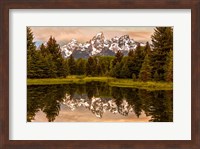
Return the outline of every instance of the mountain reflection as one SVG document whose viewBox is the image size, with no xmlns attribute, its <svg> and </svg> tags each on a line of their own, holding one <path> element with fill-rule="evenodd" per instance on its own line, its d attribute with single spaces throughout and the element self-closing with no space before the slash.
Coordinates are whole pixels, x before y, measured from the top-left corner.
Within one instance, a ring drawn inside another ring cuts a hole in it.
<svg viewBox="0 0 200 149">
<path fill-rule="evenodd" d="M 132 106 L 128 104 L 127 100 L 123 99 L 120 105 L 117 105 L 117 104 L 115 99 L 105 98 L 93 97 L 90 99 L 82 99 L 84 98 L 76 99 L 70 99 L 70 97 L 71 96 L 67 95 L 66 96 L 63 100 L 63 104 L 65 105 L 73 111 L 77 108 L 82 106 L 90 110 L 96 117 L 101 118 L 102 118 L 104 112 L 108 111 L 114 114 L 118 113 L 122 115 L 127 116 L 129 112 L 133 112 L 133 110 Z"/>
<path fill-rule="evenodd" d="M 27 122 L 36 121 L 41 116 L 37 113 L 41 112 L 45 114 L 48 121 L 51 122 L 55 121 L 60 116 L 59 113 L 64 112 L 67 118 L 67 109 L 74 113 L 74 116 L 81 113 L 84 116 L 82 112 L 83 108 L 95 115 L 96 119 L 100 119 L 104 122 L 104 115 L 108 113 L 115 115 L 120 115 L 124 117 L 135 115 L 139 120 L 142 113 L 147 117 L 149 117 L 149 121 L 156 122 L 173 122 L 173 91 L 151 91 L 140 89 L 131 88 L 109 87 L 106 83 L 98 82 L 92 82 L 84 84 L 78 84 L 56 85 L 40 85 L 28 86 L 27 91 L 28 89 L 27 116 Z M 69 121 L 66 117 L 65 122 Z M 34 118 L 37 117 L 37 119 Z"/>
</svg>

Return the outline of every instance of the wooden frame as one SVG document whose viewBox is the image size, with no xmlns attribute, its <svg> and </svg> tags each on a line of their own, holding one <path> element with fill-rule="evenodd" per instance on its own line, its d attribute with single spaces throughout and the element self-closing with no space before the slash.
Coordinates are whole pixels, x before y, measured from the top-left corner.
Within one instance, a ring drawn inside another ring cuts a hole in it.
<svg viewBox="0 0 200 149">
<path fill-rule="evenodd" d="M 200 148 L 200 103 L 200 34 L 200 0 L 150 0 L 152 1 L 144 0 L 132 0 L 127 1 L 121 0 L 109 0 L 111 1 L 96 0 L 95 2 L 91 0 L 46 0 L 41 1 L 35 0 L 1 0 L 0 3 L 0 70 L 0 141 L 0 148 L 5 149 L 35 149 L 70 148 L 114 148 L 157 148 L 172 148 L 195 149 Z M 192 139 L 189 141 L 180 141 L 176 140 L 170 141 L 152 141 L 148 140 L 144 141 L 111 141 L 89 141 L 91 140 L 83 141 L 40 141 L 36 140 L 32 141 L 10 141 L 9 138 L 9 9 L 191 9 L 192 15 L 192 27 L 191 31 L 192 35 L 192 44 L 192 70 L 191 68 L 192 76 L 191 80 L 192 84 L 192 108 L 191 106 L 192 119 L 191 123 L 192 129 L 191 128 Z"/>
</svg>

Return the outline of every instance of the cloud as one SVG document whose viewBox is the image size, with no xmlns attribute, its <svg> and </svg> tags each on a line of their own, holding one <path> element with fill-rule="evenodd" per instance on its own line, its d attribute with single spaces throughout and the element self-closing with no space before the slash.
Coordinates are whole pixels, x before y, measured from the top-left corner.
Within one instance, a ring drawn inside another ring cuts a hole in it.
<svg viewBox="0 0 200 149">
<path fill-rule="evenodd" d="M 105 38 L 109 39 L 116 36 L 121 37 L 119 36 L 125 35 L 129 35 L 130 37 L 131 38 L 137 41 L 142 41 L 144 42 L 149 41 L 151 40 L 151 36 L 155 27 L 110 27 L 91 27 L 87 26 L 89 27 L 31 27 L 32 30 L 35 38 L 33 39 L 36 41 L 40 41 L 44 42 L 48 41 L 49 37 L 52 36 L 59 42 L 64 42 L 62 41 L 70 42 L 68 41 L 74 38 L 81 42 L 85 42 L 89 40 L 99 32 L 103 32 L 105 37 Z"/>
</svg>

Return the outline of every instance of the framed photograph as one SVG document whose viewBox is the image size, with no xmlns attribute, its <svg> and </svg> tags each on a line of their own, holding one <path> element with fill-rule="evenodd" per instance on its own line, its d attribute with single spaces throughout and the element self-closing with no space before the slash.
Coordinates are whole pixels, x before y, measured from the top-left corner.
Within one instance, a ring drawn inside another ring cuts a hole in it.
<svg viewBox="0 0 200 149">
<path fill-rule="evenodd" d="M 26 1 L 20 0 L 16 1 L 2 0 L 0 4 L 0 32 L 1 84 L 0 88 L 1 134 L 0 144 L 2 149 L 27 148 L 112 148 L 163 148 L 167 149 L 174 148 L 184 149 L 189 148 L 196 149 L 200 147 L 199 137 L 200 133 L 199 116 L 199 81 L 200 29 L 200 0 L 167 1 L 167 0 L 150 2 L 146 0 L 122 1 L 123 0 L 103 1 L 59 0 L 61 1 L 45 0 L 41 1 L 33 0 Z"/>
</svg>

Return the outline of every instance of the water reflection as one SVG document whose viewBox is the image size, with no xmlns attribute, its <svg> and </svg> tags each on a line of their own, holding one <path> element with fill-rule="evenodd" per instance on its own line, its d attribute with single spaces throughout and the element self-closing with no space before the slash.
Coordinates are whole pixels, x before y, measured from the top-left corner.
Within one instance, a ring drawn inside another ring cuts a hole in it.
<svg viewBox="0 0 200 149">
<path fill-rule="evenodd" d="M 27 119 L 28 122 L 35 121 L 47 121 L 51 122 L 56 121 L 103 121 L 101 122 L 108 121 L 135 121 L 135 117 L 136 118 L 141 121 L 145 121 L 146 120 L 154 122 L 173 122 L 173 91 L 150 91 L 132 88 L 109 87 L 106 83 L 98 82 L 89 82 L 91 83 L 81 84 L 55 85 L 50 85 L 28 86 Z M 92 115 L 88 114 L 92 112 Z M 44 120 L 44 114 L 46 118 Z"/>
</svg>

